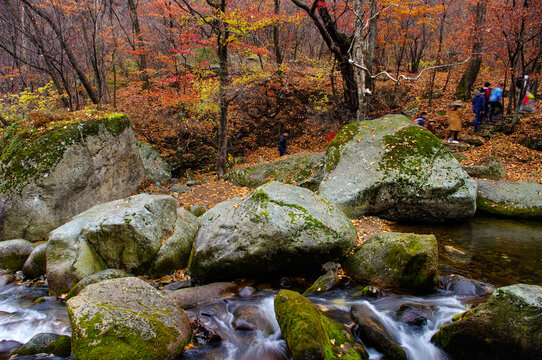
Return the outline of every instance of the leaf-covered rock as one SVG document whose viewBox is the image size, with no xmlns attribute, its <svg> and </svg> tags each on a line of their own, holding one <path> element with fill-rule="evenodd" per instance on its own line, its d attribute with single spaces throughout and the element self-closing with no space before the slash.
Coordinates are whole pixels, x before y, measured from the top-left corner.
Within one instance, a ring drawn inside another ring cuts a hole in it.
<svg viewBox="0 0 542 360">
<path fill-rule="evenodd" d="M 181 353 L 191 336 L 190 321 L 184 311 L 170 303 L 163 294 L 142 280 L 133 277 L 107 280 L 89 286 L 67 302 L 68 313 L 72 330 L 72 350 L 74 358 L 82 360 L 107 359 L 129 360 L 138 359 L 172 359 Z"/>
<path fill-rule="evenodd" d="M 380 233 L 370 238 L 351 255 L 344 260 L 343 267 L 344 271 L 353 278 L 363 283 L 375 284 L 385 288 L 396 288 L 412 290 L 430 290 L 437 284 L 438 264 L 438 258 L 437 241 L 433 235 L 423 235 L 403 233 Z"/>
<path fill-rule="evenodd" d="M 538 359 L 542 353 L 542 287 L 535 285 L 517 284 L 500 288 L 493 293 L 486 303 L 453 318 L 452 323 L 445 325 L 432 337 L 432 341 L 444 349 L 455 359 L 491 360 L 518 359 Z"/>
<path fill-rule="evenodd" d="M 283 335 L 295 360 L 362 359 L 369 359 L 368 354 L 363 346 L 355 341 L 349 329 L 343 325 L 327 317 L 306 298 L 296 292 L 288 290 L 280 290 L 274 300 L 275 314 Z"/>
<path fill-rule="evenodd" d="M 388 115 L 377 120 L 357 122 L 344 126 L 329 144 L 326 155 L 326 175 L 319 188 L 319 194 L 334 203 L 350 217 L 354 218 L 364 215 L 376 215 L 394 220 L 411 220 L 421 222 L 440 222 L 471 217 L 475 213 L 476 184 L 465 172 L 458 162 L 433 134 L 401 115 Z"/>
<path fill-rule="evenodd" d="M 307 189 L 277 182 L 272 182 L 258 188 L 244 200 L 237 198 L 219 204 L 204 214 L 200 219 L 200 228 L 197 233 L 188 267 L 190 274 L 194 277 L 206 279 L 234 279 L 238 277 L 262 277 L 274 273 L 284 273 L 290 271 L 308 272 L 319 269 L 322 264 L 344 256 L 353 247 L 356 237 L 356 232 L 350 220 L 335 206 Z"/>
<path fill-rule="evenodd" d="M 76 120 L 55 125 L 45 131 L 34 129 L 21 129 L 14 127 L 5 132 L 0 140 L 0 239 L 23 237 L 31 241 L 47 240 L 49 232 L 67 221 L 73 216 L 97 204 L 127 196 L 135 191 L 143 178 L 144 172 L 141 159 L 138 152 L 135 135 L 126 116 L 121 114 L 113 114 L 98 120 L 80 121 Z"/>
<path fill-rule="evenodd" d="M 498 181 L 477 180 L 478 185 L 477 206 L 479 212 L 505 217 L 530 219 L 535 220 L 542 220 L 542 185 L 534 183 Z"/>
</svg>

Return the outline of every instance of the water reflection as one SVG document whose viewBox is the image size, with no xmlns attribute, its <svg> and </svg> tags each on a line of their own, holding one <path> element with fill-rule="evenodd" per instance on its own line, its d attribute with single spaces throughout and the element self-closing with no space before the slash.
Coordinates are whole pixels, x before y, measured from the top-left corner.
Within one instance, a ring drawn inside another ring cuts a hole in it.
<svg viewBox="0 0 542 360">
<path fill-rule="evenodd" d="M 428 226 L 401 224 L 392 224 L 392 230 L 403 232 L 413 232 L 423 234 L 433 234 L 437 237 L 439 248 L 440 271 L 444 274 L 459 274 L 474 279 L 485 281 L 498 286 L 503 286 L 521 282 L 521 283 L 542 285 L 542 222 L 526 221 L 477 217 L 463 223 Z"/>
</svg>

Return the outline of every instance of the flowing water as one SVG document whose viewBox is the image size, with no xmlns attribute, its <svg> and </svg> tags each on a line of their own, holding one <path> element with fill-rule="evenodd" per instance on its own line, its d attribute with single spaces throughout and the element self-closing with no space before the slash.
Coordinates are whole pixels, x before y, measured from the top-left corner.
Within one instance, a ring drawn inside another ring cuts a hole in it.
<svg viewBox="0 0 542 360">
<path fill-rule="evenodd" d="M 417 226 L 393 225 L 396 231 L 436 234 L 439 244 L 439 256 L 442 274 L 453 273 L 501 286 L 519 282 L 542 285 L 542 223 L 482 218 L 475 218 L 470 221 L 452 226 Z M 330 317 L 349 326 L 354 325 L 349 311 L 354 304 L 383 329 L 385 333 L 405 350 L 409 358 L 414 360 L 447 359 L 446 355 L 430 342 L 431 336 L 454 315 L 465 311 L 467 305 L 480 300 L 471 296 L 459 296 L 448 291 L 440 290 L 430 295 L 419 296 L 394 294 L 375 298 L 359 296 L 359 288 L 354 287 L 335 290 L 309 299 Z M 273 307 L 274 289 L 258 290 L 246 286 L 234 297 L 203 305 L 197 309 L 187 309 L 191 320 L 199 323 L 222 341 L 201 341 L 200 345 L 186 351 L 181 358 L 187 360 L 249 359 L 270 360 L 291 359 L 286 343 L 282 338 Z M 71 334 L 65 304 L 47 296 L 47 288 L 43 286 L 26 286 L 8 282 L 5 276 L 0 278 L 0 360 L 3 349 L 15 346 L 12 340 L 23 344 L 36 334 L 46 332 L 61 334 Z M 401 314 L 411 309 L 419 321 L 407 322 Z M 383 355 L 368 347 L 371 359 L 380 359 Z M 39 297 L 44 297 L 45 301 L 34 303 Z"/>
</svg>

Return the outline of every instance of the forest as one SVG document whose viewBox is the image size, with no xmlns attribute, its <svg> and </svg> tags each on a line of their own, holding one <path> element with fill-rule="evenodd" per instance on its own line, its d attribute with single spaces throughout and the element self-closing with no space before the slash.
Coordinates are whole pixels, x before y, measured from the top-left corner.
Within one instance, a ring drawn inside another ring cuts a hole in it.
<svg viewBox="0 0 542 360">
<path fill-rule="evenodd" d="M 0 59 L 0 113 L 4 127 L 17 122 L 27 122 L 42 126 L 47 122 L 73 116 L 66 112 L 116 111 L 128 114 L 133 122 L 138 138 L 157 146 L 179 172 L 189 169 L 215 168 L 220 177 L 230 167 L 261 147 L 272 147 L 284 128 L 292 129 L 292 143 L 310 149 L 315 136 L 302 136 L 311 131 L 323 138 L 342 124 L 411 109 L 427 110 L 432 118 L 445 123 L 445 103 L 458 99 L 469 102 L 483 83 L 505 84 L 506 114 L 513 116 L 512 125 L 516 126 L 523 90 L 537 95 L 542 67 L 541 3 L 537 0 L 513 1 L 434 1 L 430 0 L 400 1 L 225 1 L 152 0 L 6 1 L 1 2 Z M 540 141 L 540 126 L 528 127 L 520 141 L 531 145 Z M 529 75 L 524 87 L 516 87 L 517 77 Z"/>
</svg>

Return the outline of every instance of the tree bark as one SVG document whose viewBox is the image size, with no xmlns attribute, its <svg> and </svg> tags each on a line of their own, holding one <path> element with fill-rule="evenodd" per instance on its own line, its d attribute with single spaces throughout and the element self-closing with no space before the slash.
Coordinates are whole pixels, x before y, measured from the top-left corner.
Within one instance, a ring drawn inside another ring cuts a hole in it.
<svg viewBox="0 0 542 360">
<path fill-rule="evenodd" d="M 482 61 L 481 54 L 483 47 L 483 39 L 481 35 L 485 22 L 485 18 L 487 6 L 487 0 L 480 0 L 475 7 L 474 41 L 472 50 L 473 54 L 473 58 L 468 64 L 466 69 L 462 76 L 455 93 L 456 98 L 465 101 L 469 101 L 471 98 L 471 91 L 479 72 Z"/>
<path fill-rule="evenodd" d="M 137 7 L 133 0 L 127 0 L 130 12 L 130 15 L 132 23 L 132 27 L 136 38 L 135 43 L 136 50 L 138 53 L 138 65 L 140 73 L 140 77 L 143 82 L 143 89 L 149 88 L 149 78 L 146 72 L 147 68 L 146 56 L 145 54 L 144 41 L 142 36 L 139 22 L 139 18 L 137 14 Z"/>
<path fill-rule="evenodd" d="M 279 29 L 278 25 L 274 25 L 276 26 L 273 26 L 273 43 L 274 47 L 275 59 L 277 64 L 282 64 L 283 60 L 280 48 Z M 280 0 L 274 0 L 274 14 L 278 16 L 280 13 Z"/>
</svg>

